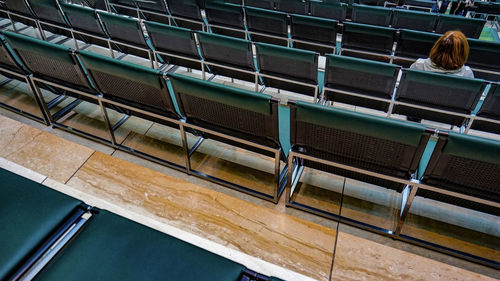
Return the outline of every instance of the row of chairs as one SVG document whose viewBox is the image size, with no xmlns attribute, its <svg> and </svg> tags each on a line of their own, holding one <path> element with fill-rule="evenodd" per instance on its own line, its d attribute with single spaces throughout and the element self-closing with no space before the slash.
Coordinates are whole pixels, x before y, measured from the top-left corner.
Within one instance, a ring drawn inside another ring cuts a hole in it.
<svg viewBox="0 0 500 281">
<path fill-rule="evenodd" d="M 75 52 L 67 48 L 13 33 L 5 32 L 6 46 L 15 52 L 10 64 L 30 71 L 25 73 L 53 126 L 98 139 L 89 132 L 63 124 L 64 116 L 84 101 L 99 105 L 110 137 L 107 143 L 118 149 L 138 153 L 145 158 L 146 152 L 130 149 L 114 138 L 116 130 L 126 122 L 126 118 L 111 124 L 108 115 L 110 110 L 156 122 L 180 130 L 185 160 L 183 164 L 163 163 L 186 172 L 276 202 L 287 185 L 287 203 L 291 206 L 305 207 L 293 203 L 293 187 L 297 180 L 297 169 L 305 165 L 401 192 L 409 187 L 415 192 L 405 193 L 404 197 L 419 195 L 498 216 L 500 207 L 498 186 L 500 142 L 496 141 L 450 132 L 438 132 L 420 124 L 363 114 L 305 102 L 290 102 L 290 114 L 281 111 L 278 100 L 269 96 L 179 74 L 166 74 L 160 71 L 83 51 Z M 211 139 L 274 158 L 273 189 L 272 193 L 263 193 L 252 186 L 243 186 L 236 182 L 229 182 L 191 166 L 191 158 L 205 139 Z M 43 86 L 67 90 L 64 95 L 76 99 L 55 113 L 48 110 L 40 89 Z M 440 137 L 436 150 L 429 149 L 431 136 Z M 412 200 L 404 200 L 405 204 L 401 210 L 409 210 Z M 279 126 L 289 118 L 290 129 Z M 187 142 L 187 133 L 197 138 L 194 142 Z M 10 62 L 4 61 L 2 68 L 7 68 Z M 307 209 L 314 212 L 315 205 Z M 152 154 L 149 159 L 159 159 Z M 404 223 L 404 215 L 399 220 Z"/>
<path fill-rule="evenodd" d="M 178 62 L 182 66 L 200 69 L 201 65 L 200 59 L 212 55 L 197 52 L 196 44 L 202 44 L 199 39 L 195 40 L 193 35 L 189 35 L 188 31 L 146 21 L 146 30 L 142 29 L 141 21 L 102 12 L 98 12 L 79 6 L 67 4 L 60 4 L 68 23 L 56 25 L 50 23 L 56 20 L 44 20 L 41 25 L 51 25 L 48 27 L 62 29 L 74 38 L 78 38 L 87 42 L 127 52 L 154 60 L 158 57 L 156 52 L 151 55 L 151 50 L 165 53 L 171 58 L 162 58 L 166 61 Z M 407 67 L 418 58 L 427 56 L 434 42 L 439 38 L 438 34 L 374 26 L 351 23 L 344 23 L 340 54 L 394 63 Z M 301 15 L 292 15 L 291 38 L 283 39 L 285 43 L 289 40 L 295 48 L 307 49 L 321 53 L 331 53 L 335 52 L 337 22 L 325 20 L 315 20 Z M 499 81 L 500 66 L 497 62 L 500 52 L 498 43 L 473 39 L 469 39 L 471 50 L 468 63 L 474 70 L 477 77 L 493 81 Z M 246 72 L 252 70 L 252 63 L 246 58 L 237 63 L 228 63 L 229 67 L 243 68 Z M 254 40 L 276 43 L 277 37 L 270 41 L 262 40 L 258 37 L 252 36 Z M 224 40 L 231 44 L 237 45 L 243 43 L 236 40 L 231 41 L 229 38 Z M 191 41 L 179 44 L 179 37 L 187 38 Z M 223 58 L 214 58 L 219 63 L 225 64 Z M 149 38 L 144 38 L 143 33 L 149 33 Z M 279 27 L 287 32 L 287 27 Z M 254 73 L 251 81 L 256 81 Z M 149 32 L 152 27 L 156 32 Z M 202 52 L 208 49 L 201 48 Z"/>
<path fill-rule="evenodd" d="M 198 247 L 105 210 L 92 207 L 79 200 L 48 188 L 40 184 L 0 168 L 1 183 L 0 188 L 0 218 L 5 227 L 0 228 L 0 243 L 2 250 L 0 254 L 0 279 L 8 281 L 25 280 L 109 280 L 156 280 L 163 279 L 185 281 L 197 280 L 254 281 L 278 281 L 282 279 L 262 275 L 248 269 L 242 265 Z"/>
</svg>

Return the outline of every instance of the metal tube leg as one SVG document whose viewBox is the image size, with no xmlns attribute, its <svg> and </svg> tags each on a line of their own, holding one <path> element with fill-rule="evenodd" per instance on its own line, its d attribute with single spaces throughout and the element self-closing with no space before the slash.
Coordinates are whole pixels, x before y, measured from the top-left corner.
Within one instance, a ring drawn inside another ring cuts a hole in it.
<svg viewBox="0 0 500 281">
<path fill-rule="evenodd" d="M 255 77 L 255 92 L 259 92 L 258 82 L 259 78 L 258 74 L 256 72 Z"/>
<path fill-rule="evenodd" d="M 399 236 L 401 232 L 403 225 L 412 203 L 416 195 L 418 188 L 417 186 L 408 186 L 409 189 L 410 187 L 410 192 L 404 205 L 400 213 L 398 224 L 397 224 L 395 232 L 395 236 Z"/>
<path fill-rule="evenodd" d="M 101 111 L 102 114 L 106 124 L 111 141 L 112 145 L 114 146 L 116 145 L 116 141 L 112 127 L 110 123 L 108 115 L 106 110 L 102 103 L 103 102 L 99 99 L 98 101 Z"/>
<path fill-rule="evenodd" d="M 293 164 L 293 155 L 291 151 L 288 156 L 288 180 L 286 186 L 286 192 L 285 190 L 286 196 L 286 204 L 290 203 L 290 200 L 292 196 L 291 192 L 293 183 L 294 182 L 293 173 L 294 169 Z"/>
<path fill-rule="evenodd" d="M 188 145 L 186 133 L 183 125 L 181 123 L 180 128 L 180 130 L 182 142 L 184 149 L 185 153 L 186 171 L 186 173 L 190 174 L 191 171 L 189 147 Z"/>
<path fill-rule="evenodd" d="M 43 96 L 38 86 L 32 78 L 31 80 L 31 76 L 27 76 L 29 77 L 26 77 L 26 82 L 34 95 L 36 101 L 42 114 L 42 116 L 47 126 L 50 126 L 51 122 L 51 117 L 50 112 L 47 106 Z"/>
<path fill-rule="evenodd" d="M 275 153 L 275 168 L 274 173 L 275 179 L 275 188 L 273 196 L 274 200 L 274 203 L 277 203 L 279 199 L 279 195 L 280 183 L 280 155 L 281 149 L 278 149 Z"/>
</svg>

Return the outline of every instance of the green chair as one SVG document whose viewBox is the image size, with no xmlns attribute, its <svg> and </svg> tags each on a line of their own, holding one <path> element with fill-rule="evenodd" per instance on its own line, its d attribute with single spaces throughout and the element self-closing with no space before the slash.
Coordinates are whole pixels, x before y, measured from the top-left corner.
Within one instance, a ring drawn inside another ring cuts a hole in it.
<svg viewBox="0 0 500 281">
<path fill-rule="evenodd" d="M 103 28 L 100 21 L 97 17 L 96 10 L 91 8 L 78 5 L 69 4 L 65 3 L 60 3 L 61 8 L 66 16 L 67 19 L 71 27 L 78 32 L 75 32 L 75 37 L 82 40 L 87 43 L 94 44 L 108 48 L 109 46 L 107 41 L 102 39 L 107 39 L 108 37 Z M 86 33 L 93 36 L 89 36 L 81 33 Z"/>
<path fill-rule="evenodd" d="M 327 2 L 329 1 L 310 1 L 311 16 L 325 18 L 336 20 L 343 22 L 346 18 L 348 5 L 337 1 Z"/>
<path fill-rule="evenodd" d="M 218 3 L 208 2 L 206 6 L 205 10 L 207 21 L 212 32 L 218 34 L 230 36 L 243 39 L 246 39 L 243 8 L 239 5 L 232 4 L 228 3 Z M 225 27 L 232 28 L 230 29 L 223 28 Z M 223 27 L 216 27 L 221 26 Z"/>
<path fill-rule="evenodd" d="M 350 104 L 379 110 L 387 112 L 389 108 L 391 99 L 394 91 L 396 82 L 400 71 L 400 67 L 396 65 L 350 57 L 342 56 L 328 55 L 325 69 L 324 92 L 324 97 L 326 100 Z M 362 97 L 350 95 L 348 93 L 360 94 Z M 386 101 L 370 99 L 369 97 L 379 98 Z"/>
<path fill-rule="evenodd" d="M 375 60 L 386 62 L 390 62 L 394 42 L 396 38 L 396 29 L 385 27 L 354 23 L 349 23 L 345 22 L 343 28 L 341 48 L 341 54 L 351 56 Z"/>
<path fill-rule="evenodd" d="M 439 39 L 441 35 L 433 33 L 402 29 L 398 37 L 397 42 L 397 46 L 395 52 L 393 63 L 400 65 L 404 67 L 409 67 L 416 59 L 420 58 L 424 58 L 428 57 L 431 50 L 435 42 Z"/>
<path fill-rule="evenodd" d="M 338 21 L 315 17 L 299 15 L 291 15 L 290 22 L 291 34 L 293 46 L 295 48 L 304 49 L 314 51 L 324 55 L 327 53 L 335 53 Z M 321 45 L 308 44 L 307 42 L 315 43 Z M 301 41 L 294 41 L 299 40 Z"/>
<path fill-rule="evenodd" d="M 500 87 L 498 83 L 492 84 L 488 93 L 477 114 L 478 117 L 492 119 L 500 122 Z M 474 120 L 471 127 L 473 129 L 494 133 L 496 134 L 500 134 L 500 123 L 489 122 L 486 120 Z"/>
<path fill-rule="evenodd" d="M 284 46 L 288 46 L 288 33 L 287 14 L 282 12 L 250 7 L 245 8 L 247 25 L 248 31 L 260 33 L 261 34 L 250 33 L 250 37 L 252 41 L 272 44 Z"/>
<path fill-rule="evenodd" d="M 484 80 L 459 77 L 459 76 L 434 73 L 409 69 L 404 71 L 395 97 L 396 101 L 425 107 L 430 109 L 418 108 L 406 105 L 396 105 L 394 108 L 394 113 L 450 124 L 459 127 L 463 125 L 467 118 L 463 116 L 453 115 L 454 113 L 470 115 L 475 108 L 485 88 L 486 84 Z M 443 110 L 450 113 L 432 111 L 432 109 Z"/>
<path fill-rule="evenodd" d="M 476 39 L 468 39 L 469 47 L 470 47 L 469 56 L 468 60 L 466 64 L 470 66 L 474 70 L 475 77 L 495 82 L 500 82 L 500 63 L 498 63 L 500 60 L 500 43 L 496 42 L 492 42 Z"/>
<path fill-rule="evenodd" d="M 486 200 L 493 202 L 500 203 L 500 187 L 498 183 L 500 182 L 500 142 L 489 139 L 450 132 L 442 132 L 440 136 L 439 140 L 430 159 L 422 179 L 423 183 L 457 193 L 466 195 Z M 500 208 L 473 201 L 460 198 L 420 188 L 416 195 L 452 204 L 496 215 L 500 215 Z"/>
<path fill-rule="evenodd" d="M 256 43 L 257 60 L 259 72 L 268 76 L 261 76 L 265 86 L 292 91 L 317 98 L 319 93 L 318 80 L 318 54 L 314 52 L 261 43 Z M 280 80 L 280 78 L 303 83 L 299 84 L 287 81 Z"/>
<path fill-rule="evenodd" d="M 432 13 L 415 11 L 399 9 L 394 9 L 393 16 L 392 27 L 402 29 L 419 30 L 417 31 L 433 32 L 438 16 Z"/>
<path fill-rule="evenodd" d="M 478 39 L 484 27 L 487 20 L 483 19 L 465 18 L 461 16 L 449 15 L 439 15 L 439 17 L 435 28 L 435 32 L 442 34 L 448 31 L 453 30 L 459 30 L 467 36 L 465 37 Z"/>
<path fill-rule="evenodd" d="M 208 138 L 223 142 L 270 157 L 275 158 L 274 186 L 271 192 L 262 192 L 250 186 L 242 186 L 236 183 L 210 176 L 191 168 L 190 173 L 198 176 L 215 180 L 219 183 L 262 198 L 276 203 L 284 187 L 285 179 L 282 175 L 286 169 L 280 169 L 279 159 L 286 159 L 286 151 L 284 151 L 280 142 L 279 133 L 278 106 L 279 100 L 275 100 L 270 95 L 261 94 L 208 81 L 198 79 L 178 74 L 168 74 L 182 116 L 186 118 L 185 126 L 196 130 L 204 138 Z M 187 151 L 191 149 L 186 146 Z"/>
<path fill-rule="evenodd" d="M 391 24 L 392 14 L 392 9 L 388 8 L 372 6 L 354 4 L 353 7 L 352 14 L 351 18 L 353 22 L 373 25 L 384 26 L 388 26 Z"/>
</svg>

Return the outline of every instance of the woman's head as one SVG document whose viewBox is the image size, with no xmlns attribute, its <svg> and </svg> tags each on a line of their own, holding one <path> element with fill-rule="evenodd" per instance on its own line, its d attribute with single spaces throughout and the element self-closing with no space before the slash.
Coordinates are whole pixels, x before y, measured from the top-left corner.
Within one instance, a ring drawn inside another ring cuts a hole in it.
<svg viewBox="0 0 500 281">
<path fill-rule="evenodd" d="M 462 32 L 458 31 L 448 31 L 437 40 L 432 48 L 429 56 L 432 62 L 439 67 L 448 70 L 453 70 L 461 68 L 467 60 L 469 53 L 469 46 L 467 40 L 465 36 Z"/>
</svg>

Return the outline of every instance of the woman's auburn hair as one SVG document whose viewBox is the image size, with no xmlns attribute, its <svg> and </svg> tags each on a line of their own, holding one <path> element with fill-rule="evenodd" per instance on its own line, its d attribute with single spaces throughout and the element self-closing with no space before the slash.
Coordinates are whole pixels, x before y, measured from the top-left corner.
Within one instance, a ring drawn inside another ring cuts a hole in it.
<svg viewBox="0 0 500 281">
<path fill-rule="evenodd" d="M 469 45 L 465 36 L 462 32 L 456 30 L 454 31 L 448 31 L 437 40 L 431 50 L 429 56 L 432 62 L 437 66 L 444 69 L 449 70 L 453 70 L 460 69 L 464 65 L 468 58 L 469 52 Z"/>
</svg>

